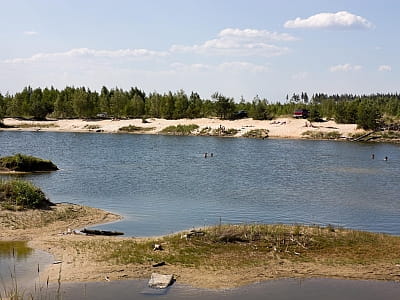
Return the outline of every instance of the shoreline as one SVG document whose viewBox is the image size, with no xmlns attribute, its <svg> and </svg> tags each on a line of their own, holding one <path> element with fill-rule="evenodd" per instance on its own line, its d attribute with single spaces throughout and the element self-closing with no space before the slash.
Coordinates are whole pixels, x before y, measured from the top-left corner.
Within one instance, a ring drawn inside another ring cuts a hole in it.
<svg viewBox="0 0 400 300">
<path fill-rule="evenodd" d="M 182 234 L 176 234 L 158 237 L 124 237 L 90 236 L 67 234 L 68 228 L 72 230 L 121 220 L 121 216 L 98 209 L 71 204 L 57 204 L 58 208 L 66 209 L 78 215 L 71 215 L 69 219 L 55 221 L 43 227 L 39 227 L 26 229 L 18 228 L 11 229 L 4 224 L 4 211 L 0 211 L 2 218 L 0 236 L 1 240 L 26 240 L 30 247 L 50 253 L 54 256 L 54 260 L 63 263 L 50 265 L 41 275 L 41 281 L 56 282 L 61 274 L 62 282 L 79 282 L 108 281 L 149 278 L 152 272 L 159 272 L 165 274 L 174 274 L 176 280 L 180 283 L 199 288 L 216 289 L 234 288 L 254 283 L 273 279 L 292 278 L 314 278 L 318 277 L 346 279 L 398 281 L 400 277 L 400 265 L 391 263 L 391 260 L 379 260 L 365 264 L 329 261 L 339 254 L 333 254 L 333 258 L 323 256 L 314 258 L 313 254 L 308 258 L 296 253 L 306 251 L 302 247 L 290 254 L 265 249 L 260 253 L 258 243 L 243 244 L 234 242 L 230 244 L 223 243 L 216 246 L 228 252 L 219 253 L 216 262 L 194 263 L 174 263 L 170 257 L 168 263 L 160 267 L 153 267 L 154 261 L 164 259 L 163 255 L 168 255 L 169 250 L 165 250 L 159 253 L 151 249 L 155 243 L 160 243 L 167 249 L 172 247 L 173 243 L 179 243 L 178 253 L 187 246 Z M 106 259 L 101 253 L 114 250 L 122 251 L 125 246 L 132 251 L 136 247 L 146 247 L 148 256 L 143 262 L 118 262 L 118 256 L 113 259 Z M 239 252 L 230 253 L 230 247 L 246 247 L 237 251 L 244 251 L 249 258 L 258 257 L 262 263 L 250 263 L 236 264 L 236 260 L 243 259 Z M 400 237 L 382 235 L 370 234 L 382 239 L 387 237 L 386 246 L 390 245 L 396 251 L 400 249 Z M 311 227 L 301 226 L 296 230 L 294 226 L 286 225 L 265 225 L 272 228 L 276 227 L 302 231 L 315 230 Z M 39 212 L 15 212 L 18 218 L 22 219 L 21 214 L 33 219 Z M 349 234 L 356 231 L 338 229 L 335 234 Z M 319 229 L 329 233 L 329 229 Z M 193 251 L 193 255 L 202 255 Z"/>
<path fill-rule="evenodd" d="M 343 139 L 366 132 L 357 128 L 357 124 L 338 124 L 333 121 L 327 121 L 319 123 L 311 123 L 304 119 L 295 119 L 291 117 L 281 117 L 273 120 L 255 120 L 248 118 L 236 120 L 222 120 L 215 118 L 185 119 L 173 120 L 150 118 L 144 124 L 142 119 L 102 120 L 67 119 L 40 121 L 18 120 L 14 118 L 4 118 L 4 123 L 9 128 L 0 128 L 4 131 L 40 131 L 63 132 L 90 132 L 113 133 L 127 133 L 119 130 L 120 128 L 130 126 L 136 127 L 134 134 L 162 134 L 161 131 L 168 126 L 187 125 L 195 124 L 199 127 L 190 135 L 201 135 L 224 136 L 215 134 L 201 134 L 205 130 L 217 130 L 222 127 L 227 130 L 232 129 L 238 132 L 233 135 L 229 135 L 229 137 L 242 137 L 253 130 L 268 130 L 268 138 L 293 139 L 307 139 L 303 134 L 307 132 L 316 134 L 338 132 L 337 136 Z"/>
</svg>

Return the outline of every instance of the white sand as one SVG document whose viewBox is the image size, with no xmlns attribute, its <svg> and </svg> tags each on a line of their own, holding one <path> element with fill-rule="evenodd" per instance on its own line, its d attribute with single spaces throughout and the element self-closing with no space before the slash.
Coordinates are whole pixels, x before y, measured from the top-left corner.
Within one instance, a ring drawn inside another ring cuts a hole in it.
<svg viewBox="0 0 400 300">
<path fill-rule="evenodd" d="M 97 130 L 107 133 L 117 133 L 119 128 L 131 125 L 144 128 L 152 128 L 151 130 L 141 133 L 153 134 L 157 134 L 163 129 L 168 126 L 182 124 L 180 125 L 196 124 L 200 127 L 198 131 L 206 127 L 210 127 L 217 130 L 221 125 L 228 129 L 235 129 L 239 131 L 236 137 L 240 137 L 247 132 L 253 129 L 269 129 L 269 137 L 276 138 L 295 138 L 293 139 L 303 138 L 302 133 L 308 131 L 325 132 L 338 131 L 342 137 L 347 137 L 357 132 L 364 132 L 357 129 L 357 124 L 338 124 L 333 121 L 329 121 L 320 123 L 313 123 L 313 128 L 305 125 L 311 123 L 303 119 L 296 119 L 288 117 L 289 118 L 278 118 L 271 121 L 260 121 L 249 118 L 231 121 L 229 120 L 221 120 L 214 118 L 186 119 L 175 120 L 155 119 L 156 118 L 147 119 L 148 123 L 142 123 L 142 119 L 112 120 L 87 121 L 82 119 L 45 121 L 23 121 L 10 118 L 4 119 L 4 124 L 17 127 L 2 130 L 25 131 L 33 131 L 37 130 L 44 131 L 75 132 L 94 132 Z M 16 128 L 22 124 L 23 128 Z"/>
</svg>

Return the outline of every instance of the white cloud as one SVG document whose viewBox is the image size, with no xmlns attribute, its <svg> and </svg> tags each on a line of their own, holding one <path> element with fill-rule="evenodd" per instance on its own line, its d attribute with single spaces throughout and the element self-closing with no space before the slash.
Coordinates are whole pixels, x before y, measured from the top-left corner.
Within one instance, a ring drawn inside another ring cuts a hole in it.
<svg viewBox="0 0 400 300">
<path fill-rule="evenodd" d="M 293 74 L 292 77 L 293 80 L 304 80 L 308 78 L 309 74 L 308 72 L 298 72 L 300 73 Z"/>
<path fill-rule="evenodd" d="M 283 33 L 270 32 L 265 30 L 247 29 L 243 30 L 239 29 L 228 28 L 223 30 L 219 33 L 217 38 L 206 41 L 203 44 L 187 46 L 183 45 L 172 45 L 169 51 L 177 53 L 192 53 L 210 55 L 252 56 L 259 56 L 268 57 L 281 55 L 286 53 L 290 50 L 286 47 L 277 46 L 270 43 L 272 41 L 291 41 L 296 40 L 293 36 Z"/>
<path fill-rule="evenodd" d="M 211 71 L 213 72 L 217 71 L 222 72 L 227 72 L 225 71 L 234 72 L 242 72 L 242 71 L 255 73 L 264 72 L 268 71 L 268 67 L 264 65 L 257 65 L 252 63 L 240 61 L 234 61 L 230 62 L 225 62 L 217 65 L 199 64 L 192 64 L 174 63 L 170 65 L 173 69 L 182 72 L 182 71 L 195 72 Z"/>
<path fill-rule="evenodd" d="M 252 63 L 237 61 L 233 62 L 227 62 L 223 63 L 218 66 L 218 70 L 225 71 L 243 71 L 256 73 L 269 71 L 267 67 L 263 65 L 257 65 Z"/>
<path fill-rule="evenodd" d="M 390 72 L 392 69 L 393 68 L 389 65 L 380 65 L 378 68 L 379 71 L 382 72 Z"/>
<path fill-rule="evenodd" d="M 45 53 L 41 53 L 35 54 L 30 57 L 26 58 L 18 58 L 10 59 L 3 61 L 6 63 L 25 63 L 41 61 L 45 61 L 60 58 L 77 58 L 81 57 L 88 58 L 135 58 L 158 57 L 168 56 L 168 52 L 161 52 L 144 49 L 130 49 L 108 50 L 97 50 L 85 48 L 76 48 L 65 52 Z"/>
<path fill-rule="evenodd" d="M 34 35 L 38 35 L 39 33 L 35 31 L 24 31 L 23 34 L 26 35 L 33 36 Z"/>
<path fill-rule="evenodd" d="M 320 13 L 309 17 L 305 19 L 297 18 L 295 20 L 291 20 L 287 21 L 284 25 L 285 28 L 333 28 L 356 29 L 369 29 L 374 27 L 373 24 L 363 17 L 352 14 L 346 11 L 342 11 L 335 13 Z"/>
<path fill-rule="evenodd" d="M 330 69 L 331 72 L 345 72 L 354 71 L 358 71 L 362 69 L 362 67 L 361 65 L 343 64 L 338 64 L 340 65 L 331 66 Z"/>
<path fill-rule="evenodd" d="M 266 30 L 249 29 L 245 29 L 225 28 L 217 35 L 222 38 L 228 38 L 251 39 L 258 39 L 266 41 L 291 41 L 298 40 L 290 34 L 284 33 L 270 32 Z"/>
</svg>

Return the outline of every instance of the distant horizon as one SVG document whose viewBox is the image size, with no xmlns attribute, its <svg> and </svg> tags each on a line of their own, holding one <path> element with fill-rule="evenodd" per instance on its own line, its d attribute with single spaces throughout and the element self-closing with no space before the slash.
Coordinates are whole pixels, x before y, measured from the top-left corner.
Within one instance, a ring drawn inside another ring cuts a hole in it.
<svg viewBox="0 0 400 300">
<path fill-rule="evenodd" d="M 287 0 L 273 1 L 250 0 L 246 2 L 222 0 L 218 2 L 207 0 L 201 2 L 172 0 L 167 2 L 158 0 L 149 2 L 120 0 L 111 2 L 103 0 L 95 1 L 62 0 L 54 2 L 47 0 L 4 2 L 1 10 L 5 12 L 0 21 L 0 39 L 4 41 L 0 53 L 0 92 L 14 94 L 29 85 L 33 88 L 52 87 L 62 89 L 68 86 L 85 87 L 98 91 L 104 86 L 126 89 L 136 86 L 148 94 L 154 91 L 161 93 L 183 90 L 187 93 L 196 92 L 204 99 L 208 99 L 213 93 L 218 92 L 239 102 L 241 97 L 250 102 L 256 95 L 271 102 L 283 102 L 288 94 L 306 92 L 309 96 L 317 93 L 366 95 L 377 94 L 395 94 L 400 92 L 400 63 L 397 52 L 400 42 L 395 38 L 400 24 L 397 14 L 400 9 L 400 2 L 392 0 L 360 2 L 356 0 L 319 1 L 307 0 L 295 2 Z"/>
</svg>

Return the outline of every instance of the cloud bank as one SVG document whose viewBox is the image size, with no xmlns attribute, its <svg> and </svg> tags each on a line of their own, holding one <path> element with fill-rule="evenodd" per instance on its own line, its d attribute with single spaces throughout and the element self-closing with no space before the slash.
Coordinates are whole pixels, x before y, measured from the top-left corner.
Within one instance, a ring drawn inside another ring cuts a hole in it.
<svg viewBox="0 0 400 300">
<path fill-rule="evenodd" d="M 330 69 L 331 72 L 343 72 L 358 71 L 362 69 L 362 67 L 361 65 L 343 64 L 338 64 L 340 65 L 331 66 Z"/>
<path fill-rule="evenodd" d="M 171 46 L 170 51 L 174 53 L 192 53 L 206 55 L 218 55 L 241 56 L 258 56 L 269 57 L 283 55 L 289 51 L 288 47 L 277 46 L 271 42 L 285 42 L 297 40 L 296 38 L 286 33 L 271 32 L 266 30 L 244 29 L 227 28 L 221 31 L 220 31 L 217 38 L 206 41 L 202 44 L 198 45 L 175 45 Z"/>
<path fill-rule="evenodd" d="M 380 65 L 378 68 L 379 71 L 382 72 L 390 72 L 392 69 L 393 68 L 389 65 Z"/>
<path fill-rule="evenodd" d="M 350 29 L 369 29 L 374 27 L 374 25 L 366 19 L 360 16 L 355 15 L 346 11 L 342 11 L 335 13 L 320 13 L 309 17 L 305 19 L 299 18 L 292 20 L 287 21 L 284 25 L 285 28 L 327 28 Z"/>
</svg>

